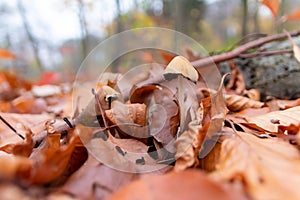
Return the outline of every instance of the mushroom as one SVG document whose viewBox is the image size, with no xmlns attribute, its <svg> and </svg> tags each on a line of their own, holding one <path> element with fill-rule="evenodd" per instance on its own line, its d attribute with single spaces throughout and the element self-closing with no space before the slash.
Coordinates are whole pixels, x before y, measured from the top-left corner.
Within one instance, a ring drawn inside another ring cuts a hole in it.
<svg viewBox="0 0 300 200">
<path fill-rule="evenodd" d="M 189 90 L 187 86 L 187 80 L 196 83 L 199 77 L 198 71 L 194 68 L 192 64 L 185 58 L 181 56 L 176 56 L 168 65 L 164 71 L 163 75 L 166 80 L 172 80 L 176 79 L 177 93 L 180 110 L 180 127 L 179 134 L 183 132 L 187 127 L 186 119 L 187 117 L 187 113 L 191 105 L 185 105 L 187 100 L 187 96 L 190 94 L 188 90 Z M 190 117 L 192 118 L 196 116 L 195 115 Z"/>
<path fill-rule="evenodd" d="M 196 83 L 199 77 L 197 70 L 193 67 L 193 66 L 185 57 L 181 56 L 176 56 L 176 57 L 172 59 L 172 60 L 168 65 L 164 71 L 164 76 L 166 80 L 170 80 L 176 78 L 177 78 L 178 75 L 181 75 L 186 78 L 190 80 L 195 83 Z"/>
</svg>

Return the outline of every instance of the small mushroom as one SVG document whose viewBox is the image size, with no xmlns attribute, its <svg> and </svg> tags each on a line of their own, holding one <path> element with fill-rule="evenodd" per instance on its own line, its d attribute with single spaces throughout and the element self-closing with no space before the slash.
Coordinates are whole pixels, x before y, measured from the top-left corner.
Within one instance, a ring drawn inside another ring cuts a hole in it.
<svg viewBox="0 0 300 200">
<path fill-rule="evenodd" d="M 168 65 L 164 71 L 164 73 L 163 73 L 166 80 L 170 80 L 178 77 L 178 75 L 181 75 L 186 78 L 190 80 L 195 83 L 196 83 L 199 77 L 197 70 L 196 70 L 193 66 L 185 57 L 181 56 L 176 56 Z"/>
</svg>

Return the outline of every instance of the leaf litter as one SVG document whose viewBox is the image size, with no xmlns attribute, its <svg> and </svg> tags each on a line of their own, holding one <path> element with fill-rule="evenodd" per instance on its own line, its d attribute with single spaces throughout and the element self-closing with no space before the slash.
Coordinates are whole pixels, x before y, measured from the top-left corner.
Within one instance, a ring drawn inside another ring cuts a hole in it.
<svg viewBox="0 0 300 200">
<path fill-rule="evenodd" d="M 1 87 L 0 104 L 1 116 L 11 127 L 1 122 L 0 129 L 0 191 L 4 196 L 13 191 L 12 196 L 33 199 L 47 198 L 52 199 L 131 199 L 135 198 L 150 199 L 196 199 L 200 197 L 212 199 L 299 199 L 300 195 L 298 190 L 300 162 L 299 146 L 300 142 L 299 100 L 273 100 L 269 102 L 261 102 L 259 92 L 255 90 L 247 90 L 242 76 L 235 64 L 231 62 L 231 77 L 224 90 L 223 86 L 224 76 L 217 91 L 205 87 L 198 73 L 184 57 L 167 56 L 169 65 L 165 70 L 160 66 L 152 65 L 147 72 L 131 81 L 122 78 L 122 74 L 104 73 L 95 87 L 95 91 L 84 108 L 78 108 L 73 115 L 71 108 L 72 91 L 64 90 L 65 86 L 59 85 L 36 86 L 13 75 L 6 73 L 0 77 L 0 85 L 9 87 Z M 100 154 L 104 155 L 103 160 L 99 161 L 88 151 L 91 146 Z M 148 169 L 157 164 L 159 170 L 142 174 L 136 173 L 143 169 Z M 119 169 L 131 169 L 130 172 L 117 171 Z M 106 166 L 107 162 L 112 164 L 116 169 Z M 273 15 L 277 13 L 275 5 Z M 122 79 L 125 84 L 118 84 Z M 13 82 L 19 80 L 21 84 Z"/>
</svg>

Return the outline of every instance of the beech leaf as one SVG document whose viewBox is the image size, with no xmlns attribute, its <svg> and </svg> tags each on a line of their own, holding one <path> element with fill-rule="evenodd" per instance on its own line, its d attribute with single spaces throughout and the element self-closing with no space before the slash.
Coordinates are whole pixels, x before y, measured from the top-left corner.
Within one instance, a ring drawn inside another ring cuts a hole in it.
<svg viewBox="0 0 300 200">
<path fill-rule="evenodd" d="M 260 108 L 264 106 L 264 103 L 260 102 L 261 101 L 256 101 L 243 96 L 232 94 L 234 95 L 225 95 L 226 103 L 227 106 L 230 111 L 239 111 L 248 108 Z"/>
<path fill-rule="evenodd" d="M 260 115 L 253 117 L 246 118 L 246 119 L 248 123 L 244 124 L 251 127 L 253 125 L 257 126 L 266 131 L 270 133 L 277 133 L 278 131 L 278 127 L 279 125 L 290 126 L 288 125 L 293 124 L 297 125 L 300 124 L 300 118 L 299 120 L 300 112 L 300 106 L 297 106 L 292 108 L 281 111 L 276 111 L 272 112 L 262 115 Z"/>
<path fill-rule="evenodd" d="M 186 171 L 178 172 L 176 173 L 174 172 L 159 176 L 155 175 L 151 175 L 145 176 L 138 180 L 133 182 L 122 188 L 113 195 L 109 200 L 122 200 L 141 199 L 150 200 L 154 199 L 175 200 L 179 200 L 186 199 L 195 200 L 200 198 L 203 199 L 243 199 L 246 197 L 240 196 L 236 193 L 232 193 L 232 190 L 223 188 L 217 183 L 213 181 L 206 177 L 204 173 L 199 170 L 188 170 Z"/>
<path fill-rule="evenodd" d="M 220 181 L 225 180 L 232 182 L 237 181 L 243 181 L 247 193 L 251 199 L 300 199 L 300 191 L 298 188 L 300 177 L 300 155 L 297 149 L 288 143 L 278 138 L 273 138 L 261 139 L 251 134 L 243 132 L 236 132 L 236 133 L 224 140 L 221 147 L 219 159 L 216 165 L 216 170 L 211 175 L 216 179 Z"/>
</svg>

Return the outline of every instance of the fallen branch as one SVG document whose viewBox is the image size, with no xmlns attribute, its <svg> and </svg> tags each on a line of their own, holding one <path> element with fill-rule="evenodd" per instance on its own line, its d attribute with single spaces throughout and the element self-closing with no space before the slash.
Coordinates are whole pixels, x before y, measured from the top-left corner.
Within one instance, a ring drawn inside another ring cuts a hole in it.
<svg viewBox="0 0 300 200">
<path fill-rule="evenodd" d="M 191 62 L 194 67 L 197 68 L 201 68 L 209 65 L 216 64 L 235 58 L 240 57 L 240 55 L 251 49 L 259 47 L 267 43 L 269 43 L 275 41 L 283 40 L 283 39 L 287 38 L 287 34 L 286 33 L 282 33 L 280 34 L 274 35 L 261 38 L 257 40 L 252 41 L 241 46 L 229 52 L 204 58 Z M 293 31 L 295 32 L 289 32 L 292 37 L 298 36 L 300 35 L 300 31 Z"/>
</svg>

